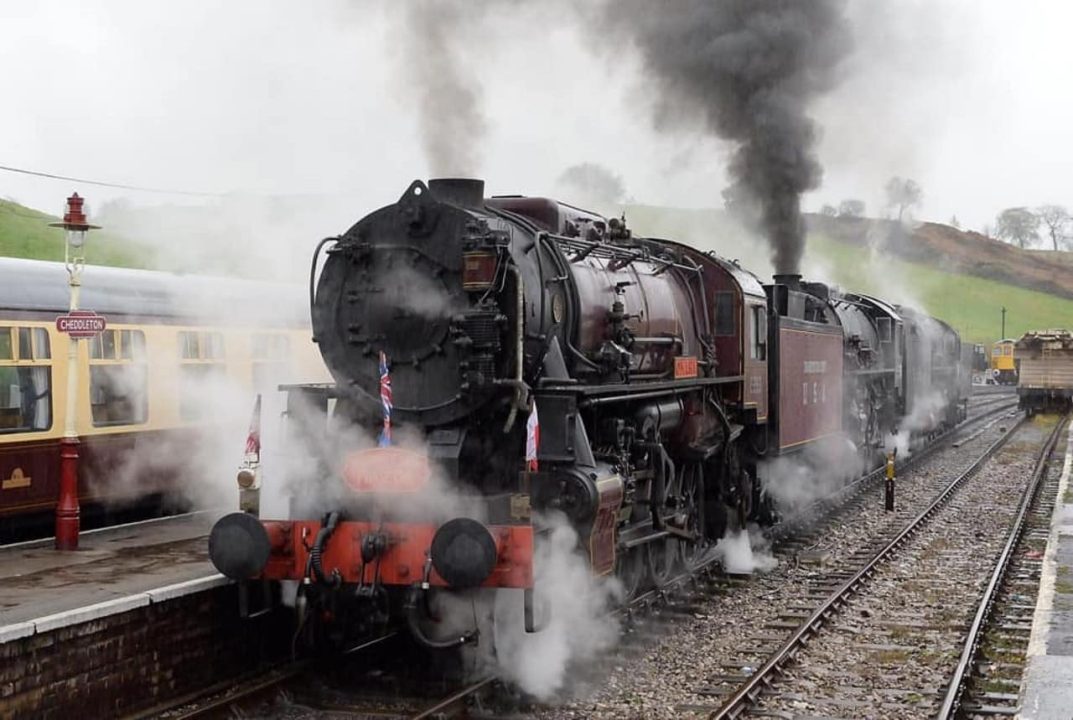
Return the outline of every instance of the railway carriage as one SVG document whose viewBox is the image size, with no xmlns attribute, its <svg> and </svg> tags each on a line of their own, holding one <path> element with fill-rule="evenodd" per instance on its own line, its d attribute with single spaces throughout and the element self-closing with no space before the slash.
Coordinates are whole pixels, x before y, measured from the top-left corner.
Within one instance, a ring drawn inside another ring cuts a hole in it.
<svg viewBox="0 0 1073 720">
<path fill-rule="evenodd" d="M 77 423 L 82 459 L 78 493 L 83 504 L 113 507 L 162 496 L 180 502 L 191 473 L 204 472 L 189 460 L 200 452 L 223 404 L 234 401 L 246 415 L 256 392 L 268 392 L 285 379 L 323 380 L 325 371 L 311 340 L 300 287 L 88 266 L 83 277 L 82 304 L 107 317 L 108 328 L 95 338 L 79 341 Z M 59 442 L 65 427 L 68 336 L 56 331 L 55 317 L 68 311 L 67 272 L 61 263 L 0 258 L 0 376 L 0 517 L 6 534 L 53 511 L 58 498 Z"/>
<path fill-rule="evenodd" d="M 1073 401 L 1073 333 L 1063 329 L 1028 332 L 1016 342 L 1013 357 L 1019 366 L 1018 379 L 1019 405 L 1030 414 L 1046 410 L 1067 411 Z"/>
</svg>

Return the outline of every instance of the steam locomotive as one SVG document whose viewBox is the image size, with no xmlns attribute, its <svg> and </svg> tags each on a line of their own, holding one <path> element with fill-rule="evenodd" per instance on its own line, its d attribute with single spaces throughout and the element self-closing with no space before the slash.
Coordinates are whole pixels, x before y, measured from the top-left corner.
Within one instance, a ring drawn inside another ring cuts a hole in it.
<svg viewBox="0 0 1073 720">
<path fill-rule="evenodd" d="M 427 633 L 432 596 L 488 587 L 522 590 L 526 631 L 536 630 L 533 557 L 549 518 L 566 518 L 594 575 L 619 577 L 629 594 L 665 582 L 722 537 L 729 527 L 778 519 L 765 476 L 776 458 L 801 458 L 829 443 L 851 446 L 861 458 L 872 459 L 893 431 L 933 432 L 956 422 L 964 411 L 958 335 L 946 324 L 910 309 L 781 274 L 768 286 L 736 263 L 673 241 L 633 236 L 626 224 L 551 199 L 516 196 L 485 198 L 482 180 L 413 181 L 397 202 L 369 214 L 331 244 L 311 296 L 314 337 L 336 383 L 288 387 L 288 414 L 305 446 L 318 448 L 292 504 L 292 520 L 260 520 L 254 512 L 233 513 L 219 520 L 210 537 L 211 560 L 222 573 L 237 580 L 298 581 L 302 606 L 314 603 L 348 622 L 405 618 L 417 639 L 439 648 L 446 642 Z M 373 446 L 385 424 L 384 383 L 390 379 L 390 421 L 396 444 Z"/>
</svg>

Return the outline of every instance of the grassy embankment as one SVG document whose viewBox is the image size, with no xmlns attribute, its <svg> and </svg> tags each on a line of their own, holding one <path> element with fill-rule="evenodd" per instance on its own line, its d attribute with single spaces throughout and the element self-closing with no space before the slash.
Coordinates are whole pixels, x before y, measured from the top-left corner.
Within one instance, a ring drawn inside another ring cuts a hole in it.
<svg viewBox="0 0 1073 720">
<path fill-rule="evenodd" d="M 898 259 L 882 258 L 882 276 L 889 278 L 892 285 L 908 289 L 929 313 L 944 320 L 956 328 L 968 342 L 990 343 L 999 338 L 1001 327 L 1001 308 L 1006 306 L 1006 336 L 1018 337 L 1028 330 L 1061 327 L 1073 329 L 1073 300 L 1030 290 L 975 276 L 948 272 L 925 265 L 906 262 Z M 883 287 L 868 287 L 869 283 L 862 281 L 862 268 L 874 267 L 875 262 L 866 250 L 814 235 L 809 238 L 809 251 L 819 253 L 829 265 L 834 276 L 844 288 L 884 296 Z M 864 276 L 876 276 L 876 272 L 866 272 Z"/>
<path fill-rule="evenodd" d="M 1029 330 L 1058 327 L 1073 329 L 1073 300 L 983 277 L 946 271 L 926 264 L 873 254 L 863 246 L 845 243 L 818 233 L 812 233 L 808 239 L 804 262 L 805 274 L 834 282 L 844 289 L 876 296 L 895 302 L 911 302 L 956 327 L 966 341 L 989 344 L 999 338 L 1001 331 L 1001 307 L 1006 306 L 1006 336 L 1017 337 Z M 768 249 L 745 235 L 719 211 L 707 209 L 675 209 L 638 205 L 623 207 L 630 224 L 639 234 L 679 239 L 704 249 L 713 249 L 727 257 L 740 259 L 743 266 L 762 274 L 769 271 Z"/>
<path fill-rule="evenodd" d="M 49 223 L 59 219 L 6 200 L 0 200 L 0 256 L 57 261 L 64 261 L 64 233 L 63 229 L 47 227 Z M 151 259 L 147 252 L 134 246 L 128 241 L 112 236 L 105 229 L 90 231 L 87 243 L 87 264 L 143 268 L 150 267 Z"/>
</svg>

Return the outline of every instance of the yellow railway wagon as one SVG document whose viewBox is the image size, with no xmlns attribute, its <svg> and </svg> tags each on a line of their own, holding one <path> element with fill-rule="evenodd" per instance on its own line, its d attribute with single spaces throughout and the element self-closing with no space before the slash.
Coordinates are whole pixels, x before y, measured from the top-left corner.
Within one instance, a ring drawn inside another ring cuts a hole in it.
<svg viewBox="0 0 1073 720">
<path fill-rule="evenodd" d="M 995 342 L 992 347 L 991 366 L 992 376 L 996 383 L 1003 385 L 1015 385 L 1017 381 L 1017 369 L 1014 354 L 1014 346 L 1016 342 L 1014 339 L 1004 339 Z"/>
<path fill-rule="evenodd" d="M 78 341 L 76 417 L 80 448 L 79 496 L 82 503 L 123 504 L 149 496 L 183 496 L 189 472 L 197 472 L 191 458 L 201 453 L 226 413 L 244 412 L 247 420 L 257 394 L 272 392 L 282 382 L 323 382 L 329 378 L 310 335 L 307 297 L 299 286 L 89 266 L 83 274 L 82 306 L 106 316 L 108 329 L 94 338 Z M 54 319 L 68 308 L 67 274 L 63 264 L 0 258 L 0 466 L 0 517 L 9 528 L 14 517 L 52 512 L 59 496 L 59 442 L 65 430 L 69 337 L 57 331 Z"/>
</svg>

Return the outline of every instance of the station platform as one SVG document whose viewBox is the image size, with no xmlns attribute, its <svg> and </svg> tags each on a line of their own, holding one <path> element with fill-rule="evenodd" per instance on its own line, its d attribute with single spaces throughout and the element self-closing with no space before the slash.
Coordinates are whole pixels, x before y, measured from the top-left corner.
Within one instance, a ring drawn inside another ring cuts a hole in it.
<svg viewBox="0 0 1073 720">
<path fill-rule="evenodd" d="M 1021 711 L 1018 717 L 1028 720 L 1068 720 L 1073 717 L 1073 477 L 1073 426 L 1071 426 L 1047 548 L 1044 555 L 1039 592 L 1027 654 L 1027 664 L 1021 688 Z"/>
<path fill-rule="evenodd" d="M 74 624 L 83 623 L 150 604 L 207 590 L 228 583 L 226 579 L 215 571 L 208 558 L 207 537 L 213 523 L 221 513 L 201 512 L 157 519 L 81 533 L 78 551 L 61 552 L 54 549 L 52 538 L 0 547 L 0 644 Z"/>
</svg>

